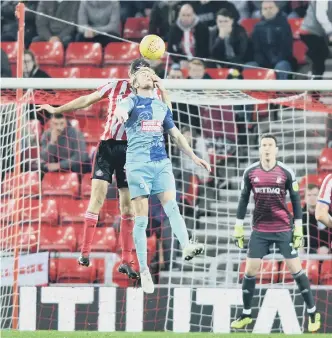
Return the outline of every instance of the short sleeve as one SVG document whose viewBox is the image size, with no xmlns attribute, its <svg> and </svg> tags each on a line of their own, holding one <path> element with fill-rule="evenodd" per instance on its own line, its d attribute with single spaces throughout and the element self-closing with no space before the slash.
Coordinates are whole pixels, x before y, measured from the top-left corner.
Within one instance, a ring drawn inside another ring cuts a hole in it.
<svg viewBox="0 0 332 338">
<path fill-rule="evenodd" d="M 134 101 L 132 97 L 129 96 L 118 102 L 116 108 L 120 108 L 120 109 L 125 111 L 129 114 L 131 112 L 135 105 Z"/>
<path fill-rule="evenodd" d="M 104 85 L 97 88 L 97 92 L 99 93 L 101 99 L 102 98 L 108 98 L 109 96 L 112 92 L 116 86 L 117 82 L 116 81 L 112 81 Z"/>
<path fill-rule="evenodd" d="M 321 186 L 318 197 L 318 201 L 329 205 L 331 204 L 332 183 L 332 175 L 330 174 L 326 176 Z"/>
<path fill-rule="evenodd" d="M 175 125 L 173 119 L 173 115 L 170 109 L 168 108 L 167 107 L 167 112 L 163 123 L 163 127 L 165 131 L 167 131 L 175 127 Z"/>
</svg>

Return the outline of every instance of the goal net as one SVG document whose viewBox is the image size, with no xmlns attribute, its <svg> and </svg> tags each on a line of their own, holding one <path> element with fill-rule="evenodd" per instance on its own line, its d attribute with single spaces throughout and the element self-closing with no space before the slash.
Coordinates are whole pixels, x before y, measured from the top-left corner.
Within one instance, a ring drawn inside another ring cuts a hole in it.
<svg viewBox="0 0 332 338">
<path fill-rule="evenodd" d="M 172 236 L 169 223 L 156 199 L 151 197 L 150 220 L 148 230 L 148 255 L 150 267 L 158 287 L 153 295 L 145 296 L 117 272 L 120 246 L 118 241 L 119 217 L 116 184 L 110 185 L 106 202 L 101 213 L 93 245 L 92 266 L 87 269 L 78 267 L 76 262 L 82 241 L 82 226 L 90 194 L 90 174 L 93 156 L 107 116 L 108 101 L 102 101 L 86 109 L 66 114 L 66 124 L 63 128 L 72 128 L 80 141 L 71 139 L 65 131 L 61 131 L 61 144 L 52 144 L 51 138 L 58 125 L 43 113 L 37 116 L 35 112 L 35 104 L 61 105 L 102 85 L 104 80 L 48 79 L 5 79 L 3 83 L 1 111 L 6 120 L 1 137 L 2 165 L 1 206 L 1 241 L 2 255 L 10 256 L 18 248 L 20 258 L 39 250 L 49 252 L 48 282 L 53 292 L 37 289 L 34 301 L 37 309 L 32 316 L 35 324 L 24 322 L 20 328 L 72 330 L 127 331 L 156 330 L 214 332 L 230 332 L 229 323 L 241 313 L 241 283 L 244 271 L 245 251 L 240 252 L 231 240 L 242 175 L 247 166 L 259 159 L 258 140 L 262 133 L 272 133 L 277 137 L 279 145 L 279 159 L 294 170 L 299 181 L 303 203 L 305 203 L 305 189 L 308 183 L 320 184 L 325 172 L 318 173 L 317 160 L 328 143 L 329 132 L 324 121 L 332 111 L 331 98 L 327 81 L 276 81 L 164 80 L 172 99 L 174 120 L 197 154 L 210 163 L 213 171 L 209 174 L 196 167 L 167 140 L 168 149 L 177 185 L 177 198 L 191 237 L 205 244 L 206 254 L 184 263 L 177 241 Z M 302 299 L 277 250 L 271 246 L 271 253 L 262 264 L 254 300 L 254 332 L 266 333 L 273 332 L 299 333 L 303 331 L 306 315 Z M 331 256 L 315 253 L 314 241 L 330 249 L 331 234 L 325 229 L 326 236 L 307 236 L 306 247 L 301 254 L 315 293 L 318 309 L 323 315 L 323 332 L 330 332 L 332 316 L 326 309 L 331 305 L 331 293 L 327 284 L 331 284 Z M 26 90 L 21 118 L 21 149 L 19 177 L 13 176 L 14 163 L 9 160 L 16 141 L 16 103 L 13 89 L 20 87 Z M 1 288 L 3 327 L 11 327 L 12 288 Z M 14 214 L 10 206 L 15 189 L 19 191 L 19 223 L 11 221 Z M 251 229 L 250 212 L 254 206 L 251 200 L 245 220 L 245 237 L 247 242 Z M 330 170 L 328 155 L 323 170 Z M 97 286 L 117 287 L 114 292 Z M 13 230 L 16 225 L 17 240 L 13 241 Z M 35 235 L 27 235 L 27 229 Z M 76 290 L 64 286 L 76 286 Z M 23 298 L 33 300 L 32 295 Z M 306 229 L 309 235 L 309 222 Z"/>
</svg>

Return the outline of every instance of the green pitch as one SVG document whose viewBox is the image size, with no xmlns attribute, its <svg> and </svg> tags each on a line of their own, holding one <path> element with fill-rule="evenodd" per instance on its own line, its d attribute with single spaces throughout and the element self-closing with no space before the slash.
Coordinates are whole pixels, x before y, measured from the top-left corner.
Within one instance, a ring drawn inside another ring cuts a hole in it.
<svg viewBox="0 0 332 338">
<path fill-rule="evenodd" d="M 79 331 L 73 332 L 43 331 L 30 332 L 10 331 L 1 331 L 0 338 L 17 338 L 15 337 L 24 338 L 87 338 L 137 338 L 171 338 L 175 337 L 182 338 L 232 338 L 281 338 L 292 338 L 290 337 L 299 338 L 311 338 L 318 337 L 316 338 L 331 337 L 331 334 L 311 334 L 295 335 L 273 334 L 265 335 L 241 333 L 222 334 L 204 333 L 183 333 L 183 334 L 167 332 L 155 332 L 133 333 L 120 332 L 104 333 L 93 331 Z"/>
</svg>

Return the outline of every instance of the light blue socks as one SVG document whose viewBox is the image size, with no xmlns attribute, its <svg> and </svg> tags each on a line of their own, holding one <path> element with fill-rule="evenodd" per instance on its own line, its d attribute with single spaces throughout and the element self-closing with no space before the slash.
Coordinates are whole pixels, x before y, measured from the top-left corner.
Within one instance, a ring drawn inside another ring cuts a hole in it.
<svg viewBox="0 0 332 338">
<path fill-rule="evenodd" d="M 148 223 L 148 217 L 144 216 L 136 216 L 135 218 L 135 222 L 133 230 L 133 235 L 136 251 L 137 256 L 140 268 L 140 272 L 143 272 L 144 270 L 148 269 L 147 260 L 147 243 L 146 230 Z"/>
<path fill-rule="evenodd" d="M 177 238 L 181 245 L 182 249 L 189 243 L 189 238 L 187 230 L 186 225 L 183 218 L 180 213 L 179 208 L 176 201 L 174 200 L 169 200 L 163 207 L 165 213 L 169 219 L 172 230 Z"/>
</svg>

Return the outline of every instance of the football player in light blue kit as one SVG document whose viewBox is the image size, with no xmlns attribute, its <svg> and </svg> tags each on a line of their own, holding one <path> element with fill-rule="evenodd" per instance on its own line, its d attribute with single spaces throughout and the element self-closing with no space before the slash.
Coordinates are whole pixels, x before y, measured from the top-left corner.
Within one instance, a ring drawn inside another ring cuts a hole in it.
<svg viewBox="0 0 332 338">
<path fill-rule="evenodd" d="M 167 157 L 163 133 L 167 132 L 171 137 L 174 143 L 198 165 L 210 171 L 209 164 L 196 156 L 184 137 L 174 124 L 170 108 L 171 104 L 166 91 L 158 77 L 149 68 L 142 68 L 131 80 L 136 94 L 126 98 L 118 104 L 114 114 L 120 122 L 125 123 L 128 142 L 128 146 L 126 158 L 126 173 L 131 197 L 135 213 L 135 223 L 133 231 L 133 236 L 140 268 L 142 289 L 145 293 L 154 293 L 154 286 L 147 263 L 147 249 L 146 228 L 148 224 L 148 196 L 156 193 L 169 220 L 173 231 L 182 246 L 184 259 L 189 260 L 204 251 L 204 245 L 190 241 L 185 223 L 180 213 L 176 200 L 176 190 L 171 161 Z M 155 85 L 160 91 L 164 102 L 168 102 L 167 105 L 155 97 L 154 92 Z"/>
</svg>

